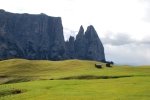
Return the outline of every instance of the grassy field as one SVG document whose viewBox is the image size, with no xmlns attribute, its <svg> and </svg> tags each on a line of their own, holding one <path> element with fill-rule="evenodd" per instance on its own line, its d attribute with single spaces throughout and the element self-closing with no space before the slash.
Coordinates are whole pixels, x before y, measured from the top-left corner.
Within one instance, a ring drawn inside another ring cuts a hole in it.
<svg viewBox="0 0 150 100">
<path fill-rule="evenodd" d="M 150 100 L 150 66 L 127 66 L 129 65 L 119 66 L 114 65 L 111 67 L 106 67 L 104 63 L 101 63 L 103 68 L 98 70 L 94 65 L 96 63 L 100 63 L 100 62 L 80 60 L 53 61 L 43 60 L 37 61 L 39 60 L 11 59 L 7 60 L 0 61 L 0 100 L 101 100 L 99 99 L 106 100 Z"/>
</svg>

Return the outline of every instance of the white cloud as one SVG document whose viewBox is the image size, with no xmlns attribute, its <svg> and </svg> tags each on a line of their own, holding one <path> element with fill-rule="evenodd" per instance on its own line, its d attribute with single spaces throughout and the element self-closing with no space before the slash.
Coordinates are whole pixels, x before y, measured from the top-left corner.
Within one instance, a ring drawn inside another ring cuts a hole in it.
<svg viewBox="0 0 150 100">
<path fill-rule="evenodd" d="M 70 36 L 76 37 L 76 35 L 78 32 L 79 31 L 75 31 L 68 28 L 64 28 L 63 31 L 65 34 L 64 33 L 65 41 L 67 41 L 68 40 Z"/>
<path fill-rule="evenodd" d="M 108 31 L 105 35 L 105 37 L 101 38 L 101 39 L 103 43 L 104 44 L 117 45 L 115 46 L 119 45 L 134 44 L 139 44 L 150 45 L 150 39 L 149 41 L 150 35 L 146 35 L 145 37 L 140 39 L 140 40 L 133 37 L 133 36 L 126 33 L 121 33 L 115 34 L 112 32 Z"/>
<path fill-rule="evenodd" d="M 129 44 L 125 45 L 114 46 L 110 45 L 104 45 L 105 48 L 106 60 L 110 61 L 114 61 L 114 63 L 119 64 L 123 64 L 138 65 L 149 65 L 150 59 L 150 47 L 146 45 L 138 45 L 132 44 Z"/>
</svg>

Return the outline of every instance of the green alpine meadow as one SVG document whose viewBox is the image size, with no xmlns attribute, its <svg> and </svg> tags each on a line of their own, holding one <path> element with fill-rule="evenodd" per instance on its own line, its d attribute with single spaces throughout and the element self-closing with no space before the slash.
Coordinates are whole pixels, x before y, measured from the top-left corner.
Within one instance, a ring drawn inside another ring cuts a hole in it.
<svg viewBox="0 0 150 100">
<path fill-rule="evenodd" d="M 0 0 L 0 100 L 150 100 L 150 0 L 29 0 L 10 0 Z"/>
<path fill-rule="evenodd" d="M 56 61 L 44 60 L 37 60 L 15 59 L 11 59 L 5 60 L 0 61 L 0 100 L 150 100 L 150 66 L 141 66 L 119 65 L 111 65 L 107 68 L 106 63 L 97 62 L 95 61 L 83 60 L 75 60 L 77 59 L 69 60 Z M 101 68 L 95 67 L 95 64 L 100 64 Z"/>
</svg>

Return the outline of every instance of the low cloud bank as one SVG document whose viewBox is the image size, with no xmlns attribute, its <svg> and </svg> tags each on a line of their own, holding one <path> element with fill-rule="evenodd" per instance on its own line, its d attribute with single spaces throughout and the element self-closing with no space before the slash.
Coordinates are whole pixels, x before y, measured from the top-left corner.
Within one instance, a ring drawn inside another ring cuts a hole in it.
<svg viewBox="0 0 150 100">
<path fill-rule="evenodd" d="M 120 46 L 116 45 L 105 44 L 104 46 L 105 50 L 105 52 L 106 60 L 111 61 L 112 61 L 117 64 L 121 64 L 136 65 L 150 65 L 150 46 L 141 44 L 141 45 L 132 44 L 118 45 Z"/>
</svg>

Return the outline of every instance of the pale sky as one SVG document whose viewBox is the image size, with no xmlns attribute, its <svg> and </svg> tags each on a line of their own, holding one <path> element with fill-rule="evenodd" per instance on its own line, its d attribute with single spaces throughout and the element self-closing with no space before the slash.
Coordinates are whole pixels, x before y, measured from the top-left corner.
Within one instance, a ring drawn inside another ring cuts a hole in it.
<svg viewBox="0 0 150 100">
<path fill-rule="evenodd" d="M 64 30 L 64 36 L 66 41 L 68 39 L 70 35 L 75 36 L 78 32 L 80 26 L 83 25 L 85 31 L 88 25 L 93 25 L 98 33 L 99 37 L 104 45 L 105 52 L 105 56 L 107 61 L 112 61 L 117 64 L 121 64 L 142 65 L 150 65 L 150 0 L 0 0 L 0 9 L 4 9 L 6 11 L 17 13 L 24 13 L 37 14 L 44 13 L 48 15 L 48 16 L 52 16 L 56 17 L 58 16 L 62 18 L 62 22 Z"/>
</svg>

